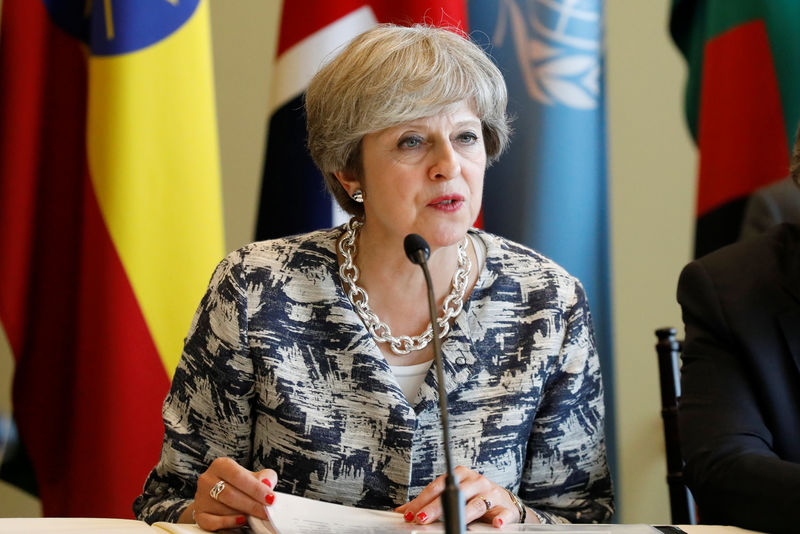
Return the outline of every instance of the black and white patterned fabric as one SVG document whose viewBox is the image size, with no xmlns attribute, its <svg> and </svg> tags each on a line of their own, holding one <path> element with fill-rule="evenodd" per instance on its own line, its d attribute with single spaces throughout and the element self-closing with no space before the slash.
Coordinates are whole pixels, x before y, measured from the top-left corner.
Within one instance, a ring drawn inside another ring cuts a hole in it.
<svg viewBox="0 0 800 534">
<path fill-rule="evenodd" d="M 254 243 L 228 255 L 217 268 L 192 323 L 179 364 L 163 408 L 165 431 L 162 455 L 133 506 L 137 517 L 147 521 L 175 521 L 193 497 L 197 478 L 216 457 L 229 456 L 252 471 L 271 467 L 279 474 L 277 490 L 319 500 L 369 508 L 392 508 L 408 501 L 445 470 L 435 368 L 431 368 L 412 403 L 406 399 L 381 352 L 343 293 L 334 249 L 342 227 L 293 237 Z M 448 396 L 454 463 L 471 468 L 515 493 L 549 521 L 605 522 L 612 515 L 613 501 L 603 433 L 603 392 L 589 308 L 581 284 L 556 264 L 533 251 L 486 232 L 470 230 L 486 244 L 487 256 L 475 287 L 442 346 Z"/>
</svg>

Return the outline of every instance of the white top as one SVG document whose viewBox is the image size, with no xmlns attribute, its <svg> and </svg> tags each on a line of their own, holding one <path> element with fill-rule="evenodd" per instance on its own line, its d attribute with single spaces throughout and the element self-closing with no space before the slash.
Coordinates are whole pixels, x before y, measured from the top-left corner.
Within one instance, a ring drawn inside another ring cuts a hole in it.
<svg viewBox="0 0 800 534">
<path fill-rule="evenodd" d="M 429 361 L 417 364 L 406 366 L 390 366 L 393 373 L 404 394 L 409 402 L 413 402 L 420 387 L 423 382 L 428 371 L 434 360 Z"/>
<path fill-rule="evenodd" d="M 477 262 L 477 268 L 479 273 L 483 268 L 484 261 L 487 255 L 487 250 L 486 245 L 482 239 L 475 235 L 468 234 L 473 245 L 476 254 Z"/>
<path fill-rule="evenodd" d="M 432 364 L 433 360 L 409 366 L 390 366 L 391 369 L 406 398 L 412 403 L 419 388 L 424 380 L 429 368 Z M 482 269 L 484 260 L 486 256 L 486 245 L 480 238 L 470 235 L 470 240 L 476 253 L 478 271 Z"/>
</svg>

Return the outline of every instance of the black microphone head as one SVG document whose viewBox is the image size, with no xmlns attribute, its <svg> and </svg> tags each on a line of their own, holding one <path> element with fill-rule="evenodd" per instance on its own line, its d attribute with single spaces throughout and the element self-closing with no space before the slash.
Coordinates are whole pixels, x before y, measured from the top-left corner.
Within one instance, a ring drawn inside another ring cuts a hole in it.
<svg viewBox="0 0 800 534">
<path fill-rule="evenodd" d="M 405 252 L 410 261 L 415 264 L 421 264 L 429 259 L 430 249 L 424 238 L 417 234 L 408 234 L 404 240 L 404 246 Z"/>
</svg>

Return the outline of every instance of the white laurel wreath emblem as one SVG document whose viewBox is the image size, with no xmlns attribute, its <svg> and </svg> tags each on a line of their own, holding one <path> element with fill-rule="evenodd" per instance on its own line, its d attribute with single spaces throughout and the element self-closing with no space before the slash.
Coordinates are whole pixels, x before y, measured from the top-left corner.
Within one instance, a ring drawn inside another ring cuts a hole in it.
<svg viewBox="0 0 800 534">
<path fill-rule="evenodd" d="M 586 7 L 587 2 L 580 0 L 530 0 L 527 21 L 522 9 L 515 0 L 501 0 L 498 20 L 493 39 L 495 46 L 502 46 L 509 22 L 521 71 L 530 97 L 546 105 L 562 104 L 571 108 L 587 110 L 596 108 L 599 102 L 600 54 L 599 38 L 585 37 L 566 32 L 572 22 L 600 24 L 600 12 Z M 547 25 L 537 16 L 537 9 L 550 11 L 552 22 Z"/>
</svg>

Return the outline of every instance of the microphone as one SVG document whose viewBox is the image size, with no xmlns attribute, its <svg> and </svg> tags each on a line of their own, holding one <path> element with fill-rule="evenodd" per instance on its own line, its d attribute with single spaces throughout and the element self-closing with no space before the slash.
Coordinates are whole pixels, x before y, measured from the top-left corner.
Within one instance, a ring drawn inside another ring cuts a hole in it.
<svg viewBox="0 0 800 534">
<path fill-rule="evenodd" d="M 404 247 L 406 255 L 412 263 L 419 265 L 426 265 L 426 262 L 430 254 L 430 248 L 424 238 L 417 234 L 408 234 L 404 240 Z M 426 271 L 426 266 L 422 268 Z M 429 289 L 432 284 L 428 284 Z"/>
<path fill-rule="evenodd" d="M 429 309 L 432 331 L 432 338 L 434 357 L 437 369 L 438 388 L 446 466 L 445 488 L 441 497 L 444 512 L 445 532 L 449 534 L 465 534 L 466 528 L 463 512 L 464 508 L 464 499 L 453 470 L 450 445 L 447 395 L 444 383 L 444 376 L 441 352 L 441 344 L 435 299 L 431 277 L 427 264 L 427 260 L 430 254 L 430 248 L 426 241 L 417 234 L 408 234 L 404 240 L 404 247 L 406 255 L 412 263 L 420 265 L 424 274 L 427 288 Z"/>
</svg>

